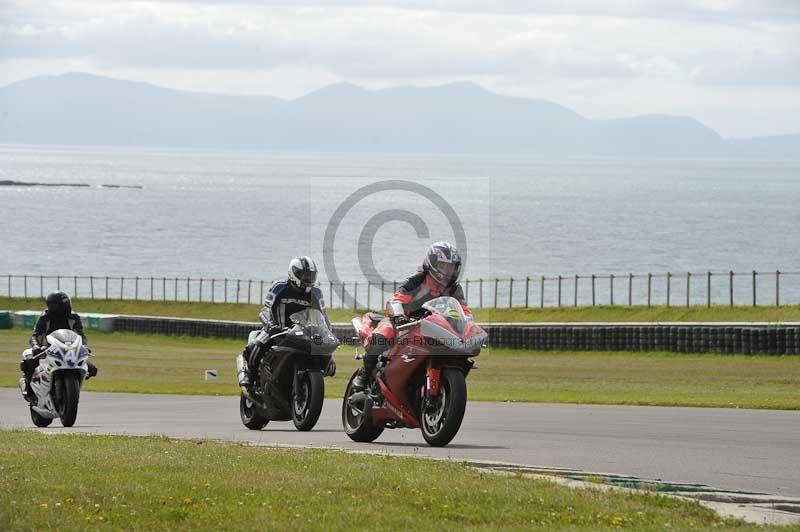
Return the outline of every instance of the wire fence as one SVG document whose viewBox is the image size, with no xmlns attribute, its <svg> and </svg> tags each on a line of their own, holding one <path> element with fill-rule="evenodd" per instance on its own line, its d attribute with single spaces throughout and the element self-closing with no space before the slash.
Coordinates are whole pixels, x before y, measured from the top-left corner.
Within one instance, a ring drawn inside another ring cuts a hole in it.
<svg viewBox="0 0 800 532">
<path fill-rule="evenodd" d="M 706 271 L 702 272 L 537 276 L 469 279 L 461 282 L 468 304 L 477 308 L 587 307 L 603 305 L 614 306 L 707 306 L 718 305 L 741 306 L 775 306 L 800 304 L 800 271 L 776 271 L 765 272 Z M 169 301 L 260 304 L 273 281 L 265 280 L 217 278 L 161 277 L 26 275 L 7 274 L 0 277 L 0 296 L 32 298 L 42 298 L 53 290 L 65 290 L 74 298 L 104 300 Z M 391 294 L 397 290 L 399 282 L 377 282 L 364 280 L 338 283 L 323 281 L 319 285 L 330 307 L 380 309 Z"/>
</svg>

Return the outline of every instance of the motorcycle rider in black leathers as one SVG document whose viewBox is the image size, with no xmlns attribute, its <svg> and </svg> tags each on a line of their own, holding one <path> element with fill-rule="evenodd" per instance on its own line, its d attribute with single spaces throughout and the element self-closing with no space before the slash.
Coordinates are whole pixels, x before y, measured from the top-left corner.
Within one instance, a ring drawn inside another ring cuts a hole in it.
<svg viewBox="0 0 800 532">
<path fill-rule="evenodd" d="M 26 396 L 30 398 L 32 394 L 30 383 L 36 367 L 39 363 L 39 357 L 47 348 L 47 336 L 56 330 L 69 329 L 81 336 L 84 346 L 88 347 L 88 342 L 84 332 L 80 316 L 72 311 L 71 300 L 66 293 L 60 291 L 51 293 L 46 298 L 47 309 L 41 314 L 36 323 L 29 341 L 31 347 L 30 351 L 26 350 L 20 363 L 20 368 L 24 374 L 26 386 Z M 97 374 L 97 367 L 87 360 L 88 372 L 87 379 Z"/>
<path fill-rule="evenodd" d="M 318 309 L 325 315 L 325 305 L 321 290 L 315 286 L 317 278 L 317 266 L 309 256 L 301 256 L 290 260 L 287 279 L 274 282 L 266 296 L 264 305 L 260 312 L 259 317 L 263 329 L 272 335 L 292 326 L 290 315 L 308 309 Z M 263 355 L 268 351 L 271 341 L 265 345 L 249 344 L 237 359 L 238 378 L 240 386 L 249 387 Z"/>
</svg>

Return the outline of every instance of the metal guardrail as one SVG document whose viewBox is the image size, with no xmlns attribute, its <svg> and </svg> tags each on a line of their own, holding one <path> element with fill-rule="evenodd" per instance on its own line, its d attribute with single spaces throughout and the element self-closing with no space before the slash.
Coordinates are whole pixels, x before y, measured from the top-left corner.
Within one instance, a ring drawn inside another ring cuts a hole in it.
<svg viewBox="0 0 800 532">
<path fill-rule="evenodd" d="M 468 303 L 477 308 L 585 307 L 601 305 L 618 306 L 699 306 L 726 305 L 779 306 L 789 304 L 800 304 L 800 271 L 741 272 L 725 271 L 606 274 L 478 278 L 461 281 Z M 138 276 L 50 275 L 5 274 L 0 277 L 0 296 L 17 297 L 43 297 L 52 290 L 64 290 L 77 298 L 107 300 L 171 301 L 222 303 L 260 303 L 272 281 L 247 279 Z M 391 293 L 397 290 L 398 281 L 389 282 L 357 281 L 334 283 L 323 281 L 319 285 L 332 308 L 344 308 L 346 299 L 353 308 L 380 308 Z"/>
</svg>

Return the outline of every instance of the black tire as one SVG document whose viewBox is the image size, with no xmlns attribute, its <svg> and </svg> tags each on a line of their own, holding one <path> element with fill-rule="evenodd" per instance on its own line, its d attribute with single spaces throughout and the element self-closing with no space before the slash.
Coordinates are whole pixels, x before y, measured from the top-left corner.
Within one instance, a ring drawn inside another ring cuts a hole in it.
<svg viewBox="0 0 800 532">
<path fill-rule="evenodd" d="M 261 430 L 270 421 L 258 413 L 257 408 L 252 402 L 243 395 L 240 395 L 240 417 L 244 426 L 251 430 Z"/>
<path fill-rule="evenodd" d="M 423 411 L 420 417 L 421 429 L 424 438 L 429 445 L 436 447 L 446 446 L 455 436 L 460 428 L 465 412 L 467 400 L 467 392 L 465 376 L 462 371 L 452 368 L 447 368 L 441 371 L 440 390 L 435 411 L 430 411 L 426 408 L 427 398 L 424 402 Z"/>
<path fill-rule="evenodd" d="M 32 421 L 36 427 L 44 428 L 49 426 L 53 422 L 52 418 L 47 418 L 40 415 L 31 408 L 30 409 L 30 413 Z"/>
<path fill-rule="evenodd" d="M 69 371 L 60 374 L 55 382 L 58 389 L 56 407 L 61 422 L 64 427 L 72 427 L 76 421 L 80 394 L 80 378 L 76 372 Z"/>
<path fill-rule="evenodd" d="M 384 430 L 384 426 L 375 426 L 372 422 L 372 418 L 370 414 L 371 405 L 371 401 L 368 401 L 365 407 L 365 412 L 358 416 L 348 404 L 348 400 L 352 392 L 352 385 L 354 380 L 360 371 L 356 370 L 351 377 L 346 388 L 342 408 L 342 417 L 343 427 L 345 432 L 351 440 L 363 443 L 371 442 L 378 438 Z"/>
<path fill-rule="evenodd" d="M 291 411 L 293 422 L 298 431 L 310 431 L 316 424 L 322 411 L 324 396 L 324 380 L 321 372 L 312 370 L 306 372 L 299 384 L 301 391 L 295 390 L 293 396 Z M 303 403 L 299 403 L 300 399 Z"/>
</svg>

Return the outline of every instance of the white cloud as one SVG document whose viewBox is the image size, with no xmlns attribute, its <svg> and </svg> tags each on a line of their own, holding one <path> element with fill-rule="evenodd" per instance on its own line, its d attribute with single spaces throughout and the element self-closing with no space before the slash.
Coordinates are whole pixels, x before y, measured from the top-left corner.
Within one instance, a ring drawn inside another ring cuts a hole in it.
<svg viewBox="0 0 800 532">
<path fill-rule="evenodd" d="M 565 104 L 584 102 L 577 110 L 588 116 L 640 113 L 661 110 L 685 115 L 692 108 L 680 93 L 729 103 L 731 115 L 742 109 L 742 97 L 754 98 L 751 86 L 762 86 L 774 96 L 800 86 L 800 2 L 771 0 L 644 0 L 507 2 L 390 0 L 230 2 L 135 2 L 78 0 L 70 2 L 0 3 L 0 81 L 9 81 L 78 65 L 91 72 L 129 77 L 194 90 L 297 96 L 326 82 L 348 80 L 375 87 L 401 83 L 432 83 L 468 78 L 505 92 L 553 99 Z M 615 101 L 615 93 L 627 93 L 627 108 Z M 795 125 L 788 128 L 800 131 L 800 116 L 792 114 Z M 763 132 L 748 113 L 752 131 Z"/>
</svg>

